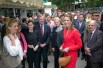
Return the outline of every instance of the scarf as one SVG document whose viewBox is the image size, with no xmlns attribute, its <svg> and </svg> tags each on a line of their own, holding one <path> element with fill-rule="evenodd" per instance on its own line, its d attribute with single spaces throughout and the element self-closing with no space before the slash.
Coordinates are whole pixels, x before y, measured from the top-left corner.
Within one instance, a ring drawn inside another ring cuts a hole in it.
<svg viewBox="0 0 103 68">
<path fill-rule="evenodd" d="M 56 32 L 58 32 L 62 30 L 63 30 L 62 25 L 60 25 L 56 30 Z"/>
</svg>

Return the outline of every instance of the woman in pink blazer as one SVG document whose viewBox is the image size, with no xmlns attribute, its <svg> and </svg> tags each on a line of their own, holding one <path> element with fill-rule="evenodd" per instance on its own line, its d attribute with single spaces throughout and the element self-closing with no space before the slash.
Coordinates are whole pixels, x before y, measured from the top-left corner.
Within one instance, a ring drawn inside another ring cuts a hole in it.
<svg viewBox="0 0 103 68">
<path fill-rule="evenodd" d="M 24 68 L 25 68 L 25 62 L 27 55 L 26 57 L 27 47 L 27 43 L 24 35 L 21 31 L 21 23 L 19 23 L 18 26 L 19 30 L 18 28 L 18 36 L 21 43 L 22 48 L 23 52 L 23 57 L 24 55 L 22 63 L 23 67 Z"/>
</svg>

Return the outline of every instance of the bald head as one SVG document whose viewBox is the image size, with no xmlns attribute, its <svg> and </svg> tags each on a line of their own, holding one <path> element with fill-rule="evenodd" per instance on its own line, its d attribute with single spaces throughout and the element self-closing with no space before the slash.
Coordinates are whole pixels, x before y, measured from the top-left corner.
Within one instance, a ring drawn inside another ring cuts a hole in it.
<svg viewBox="0 0 103 68">
<path fill-rule="evenodd" d="M 97 21 L 95 20 L 91 20 L 89 23 L 89 27 L 91 31 L 94 31 L 96 29 L 98 25 L 97 26 Z"/>
<path fill-rule="evenodd" d="M 96 26 L 97 26 L 97 21 L 96 20 L 92 20 L 88 23 Z"/>
</svg>

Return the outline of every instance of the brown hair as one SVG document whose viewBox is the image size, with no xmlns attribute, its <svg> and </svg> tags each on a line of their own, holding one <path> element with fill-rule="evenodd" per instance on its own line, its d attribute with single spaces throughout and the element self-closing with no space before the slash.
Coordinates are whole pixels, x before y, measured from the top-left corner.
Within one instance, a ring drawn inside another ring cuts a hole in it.
<svg viewBox="0 0 103 68">
<path fill-rule="evenodd" d="M 12 18 L 11 17 L 9 21 L 6 25 L 6 35 L 10 33 L 10 30 L 7 28 L 10 27 L 15 23 L 19 23 L 16 19 Z"/>
<path fill-rule="evenodd" d="M 64 16 L 67 17 L 70 19 L 71 23 L 71 25 L 69 29 L 73 29 L 73 18 L 70 14 L 70 16 Z"/>
<path fill-rule="evenodd" d="M 10 19 L 9 17 L 5 17 L 4 20 L 5 23 L 8 23 Z"/>
</svg>

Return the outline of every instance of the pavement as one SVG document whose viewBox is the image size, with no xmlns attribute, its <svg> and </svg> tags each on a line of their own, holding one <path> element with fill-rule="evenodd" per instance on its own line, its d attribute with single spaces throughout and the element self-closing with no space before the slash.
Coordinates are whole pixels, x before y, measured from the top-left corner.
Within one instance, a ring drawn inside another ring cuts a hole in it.
<svg viewBox="0 0 103 68">
<path fill-rule="evenodd" d="M 81 60 L 81 57 L 78 57 L 77 63 L 76 63 L 76 68 L 84 68 L 86 66 L 86 61 L 85 60 Z M 54 68 L 54 58 L 53 58 L 53 55 L 49 55 L 48 58 L 49 59 L 50 63 L 48 63 L 48 68 Z M 5 68 L 1 61 L 0 61 L 0 68 Z M 26 68 L 28 68 L 28 65 L 26 61 Z M 0 45 L 0 54 L 1 54 L 1 45 Z M 41 67 L 44 68 L 42 67 L 42 62 L 41 63 Z M 1 38 L 0 41 L 1 41 Z M 1 43 L 0 44 L 1 44 Z"/>
<path fill-rule="evenodd" d="M 81 58 L 79 56 L 76 64 L 76 68 L 84 68 L 86 64 L 86 61 L 85 60 L 81 60 Z M 51 55 L 47 58 L 49 58 L 50 63 L 48 63 L 48 68 L 54 68 L 54 60 L 53 55 Z M 0 68 L 5 68 L 1 61 L 0 62 Z M 26 68 L 28 68 L 28 65 L 26 61 Z M 42 67 L 42 63 L 41 61 L 41 65 Z"/>
</svg>

